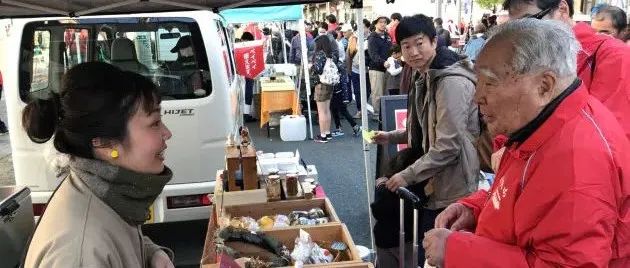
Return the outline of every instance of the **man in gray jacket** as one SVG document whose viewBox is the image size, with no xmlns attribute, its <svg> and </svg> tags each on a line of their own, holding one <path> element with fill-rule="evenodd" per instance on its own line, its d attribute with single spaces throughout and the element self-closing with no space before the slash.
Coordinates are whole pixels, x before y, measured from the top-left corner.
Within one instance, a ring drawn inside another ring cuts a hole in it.
<svg viewBox="0 0 630 268">
<path fill-rule="evenodd" d="M 470 61 L 464 59 L 449 65 L 442 61 L 451 57 L 446 50 L 436 50 L 437 42 L 436 31 L 430 18 L 423 15 L 403 18 L 396 30 L 396 36 L 400 43 L 404 59 L 415 70 L 415 85 L 409 93 L 407 128 L 403 131 L 377 132 L 373 141 L 380 144 L 397 143 L 405 143 L 412 147 L 423 148 L 424 155 L 412 165 L 388 179 L 377 181 L 377 185 L 384 183 L 389 190 L 394 191 L 400 187 L 418 183 L 426 183 L 425 192 L 430 198 L 423 209 L 420 224 L 420 235 L 433 228 L 435 219 L 439 213 L 450 204 L 476 190 L 479 171 L 479 162 L 476 149 L 474 145 L 480 131 L 477 105 L 473 102 L 476 80 Z M 424 257 L 424 252 L 420 252 L 420 257 Z"/>
</svg>

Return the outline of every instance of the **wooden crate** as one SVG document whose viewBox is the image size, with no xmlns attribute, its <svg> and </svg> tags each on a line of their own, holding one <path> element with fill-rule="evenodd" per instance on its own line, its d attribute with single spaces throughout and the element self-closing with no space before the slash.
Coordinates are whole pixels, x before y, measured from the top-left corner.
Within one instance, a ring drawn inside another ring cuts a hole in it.
<svg viewBox="0 0 630 268">
<path fill-rule="evenodd" d="M 313 208 L 321 208 L 326 214 L 329 220 L 329 224 L 338 224 L 340 220 L 328 198 L 317 198 L 313 199 L 291 200 L 263 203 L 245 205 L 225 206 L 223 209 L 223 215 L 227 218 L 248 216 L 257 220 L 264 216 L 271 216 L 279 214 L 288 216 L 292 211 L 307 211 Z M 304 228 L 303 224 L 302 226 L 293 226 L 273 229 L 300 228 Z"/>
<path fill-rule="evenodd" d="M 368 262 L 365 262 L 361 263 L 356 263 L 338 264 L 334 264 L 328 267 L 332 268 L 334 267 L 335 268 L 374 268 L 373 264 Z"/>
<path fill-rule="evenodd" d="M 322 244 L 330 243 L 333 241 L 342 241 L 348 245 L 348 254 L 350 259 L 345 261 L 326 264 L 316 264 L 306 265 L 303 267 L 347 267 L 338 265 L 354 264 L 361 263 L 362 261 L 350 234 L 344 224 L 336 224 L 334 225 L 324 225 L 307 227 L 302 229 L 310 234 L 313 241 Z M 299 235 L 299 228 L 297 229 L 281 229 L 265 231 L 266 234 L 278 240 L 288 248 L 292 250 L 295 244 L 295 240 Z M 202 258 L 202 267 L 218 267 L 215 265 L 207 260 L 216 260 L 216 258 Z M 232 246 L 238 251 L 239 242 L 233 243 L 228 242 L 228 246 Z M 215 249 L 211 248 L 204 248 L 204 255 L 209 255 L 212 253 L 206 251 Z M 285 268 L 289 268 L 293 266 L 288 266 Z M 363 267 L 365 266 L 355 266 L 357 267 Z M 350 267 L 356 267 L 354 266 L 347 266 Z"/>
<path fill-rule="evenodd" d="M 223 175 L 224 170 L 218 170 L 216 174 L 215 187 L 214 191 L 213 202 L 218 213 L 226 206 L 239 205 L 262 203 L 267 203 L 267 194 L 265 189 L 245 190 L 242 191 L 226 192 L 223 191 L 223 182 L 224 184 Z"/>
</svg>

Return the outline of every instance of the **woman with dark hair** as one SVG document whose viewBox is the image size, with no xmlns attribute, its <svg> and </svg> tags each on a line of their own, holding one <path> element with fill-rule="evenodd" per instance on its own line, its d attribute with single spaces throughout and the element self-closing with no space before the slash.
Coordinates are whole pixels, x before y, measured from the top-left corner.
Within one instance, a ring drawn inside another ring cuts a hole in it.
<svg viewBox="0 0 630 268">
<path fill-rule="evenodd" d="M 322 83 L 320 80 L 320 75 L 324 74 L 324 68 L 328 59 L 331 59 L 333 63 L 337 64 L 339 56 L 332 47 L 334 45 L 326 34 L 315 39 L 315 47 L 311 69 L 310 68 L 312 83 L 314 86 L 314 99 L 317 104 L 318 117 L 319 121 L 320 133 L 314 140 L 320 143 L 325 143 L 333 138 L 330 130 L 331 120 L 330 102 L 332 97 L 333 89 L 334 85 Z"/>
<path fill-rule="evenodd" d="M 173 267 L 171 259 L 164 250 L 142 234 L 140 227 L 150 215 L 149 208 L 172 176 L 171 170 L 163 164 L 167 140 L 171 138 L 171 131 L 161 122 L 160 98 L 155 85 L 148 79 L 138 74 L 122 70 L 105 63 L 92 62 L 77 65 L 65 74 L 60 92 L 49 99 L 35 99 L 24 108 L 22 123 L 30 139 L 37 143 L 44 143 L 53 138 L 55 150 L 69 157 L 69 162 L 64 179 L 51 198 L 29 244 L 24 267 Z"/>
</svg>

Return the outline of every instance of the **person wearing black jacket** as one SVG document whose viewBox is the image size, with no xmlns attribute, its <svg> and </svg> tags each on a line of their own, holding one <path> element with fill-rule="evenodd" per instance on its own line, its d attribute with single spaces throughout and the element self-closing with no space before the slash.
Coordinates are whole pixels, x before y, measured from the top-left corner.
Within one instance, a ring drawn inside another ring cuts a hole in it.
<svg viewBox="0 0 630 268">
<path fill-rule="evenodd" d="M 375 197 L 374 201 L 371 205 L 372 213 L 376 220 L 373 231 L 377 250 L 377 267 L 399 267 L 399 254 L 398 250 L 399 246 L 399 199 L 397 195 L 389 191 L 384 185 L 384 181 L 389 177 L 396 173 L 401 171 L 413 163 L 422 156 L 422 149 L 409 147 L 399 152 L 392 158 L 383 177 L 378 179 L 376 183 Z M 412 264 L 412 256 L 413 214 L 413 207 L 407 202 L 405 205 L 405 240 L 406 244 L 405 251 L 405 263 L 404 267 L 417 267 Z M 426 201 L 427 197 L 424 191 L 427 181 L 412 185 L 406 188 L 418 196 L 422 201 Z"/>
<path fill-rule="evenodd" d="M 383 16 L 376 19 L 375 24 L 375 31 L 371 33 L 368 39 L 368 53 L 370 58 L 369 69 L 369 76 L 372 94 L 371 97 L 375 115 L 375 119 L 378 119 L 380 114 L 380 98 L 384 93 L 386 85 L 385 72 L 388 67 L 387 61 L 392 44 L 391 38 L 387 32 L 386 28 L 389 19 Z"/>
</svg>

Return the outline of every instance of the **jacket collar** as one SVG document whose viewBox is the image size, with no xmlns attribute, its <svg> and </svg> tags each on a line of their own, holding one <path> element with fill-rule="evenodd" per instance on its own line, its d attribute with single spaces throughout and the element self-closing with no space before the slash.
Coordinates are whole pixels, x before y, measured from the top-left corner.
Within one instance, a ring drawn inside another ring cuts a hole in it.
<svg viewBox="0 0 630 268">
<path fill-rule="evenodd" d="M 510 150 L 513 155 L 518 158 L 524 159 L 528 158 L 531 154 L 537 150 L 553 135 L 559 131 L 562 126 L 579 114 L 579 110 L 585 105 L 588 100 L 589 96 L 585 86 L 581 82 L 577 89 L 563 100 L 561 102 L 549 117 L 541 124 L 534 131 L 524 142 L 510 145 Z"/>
</svg>

